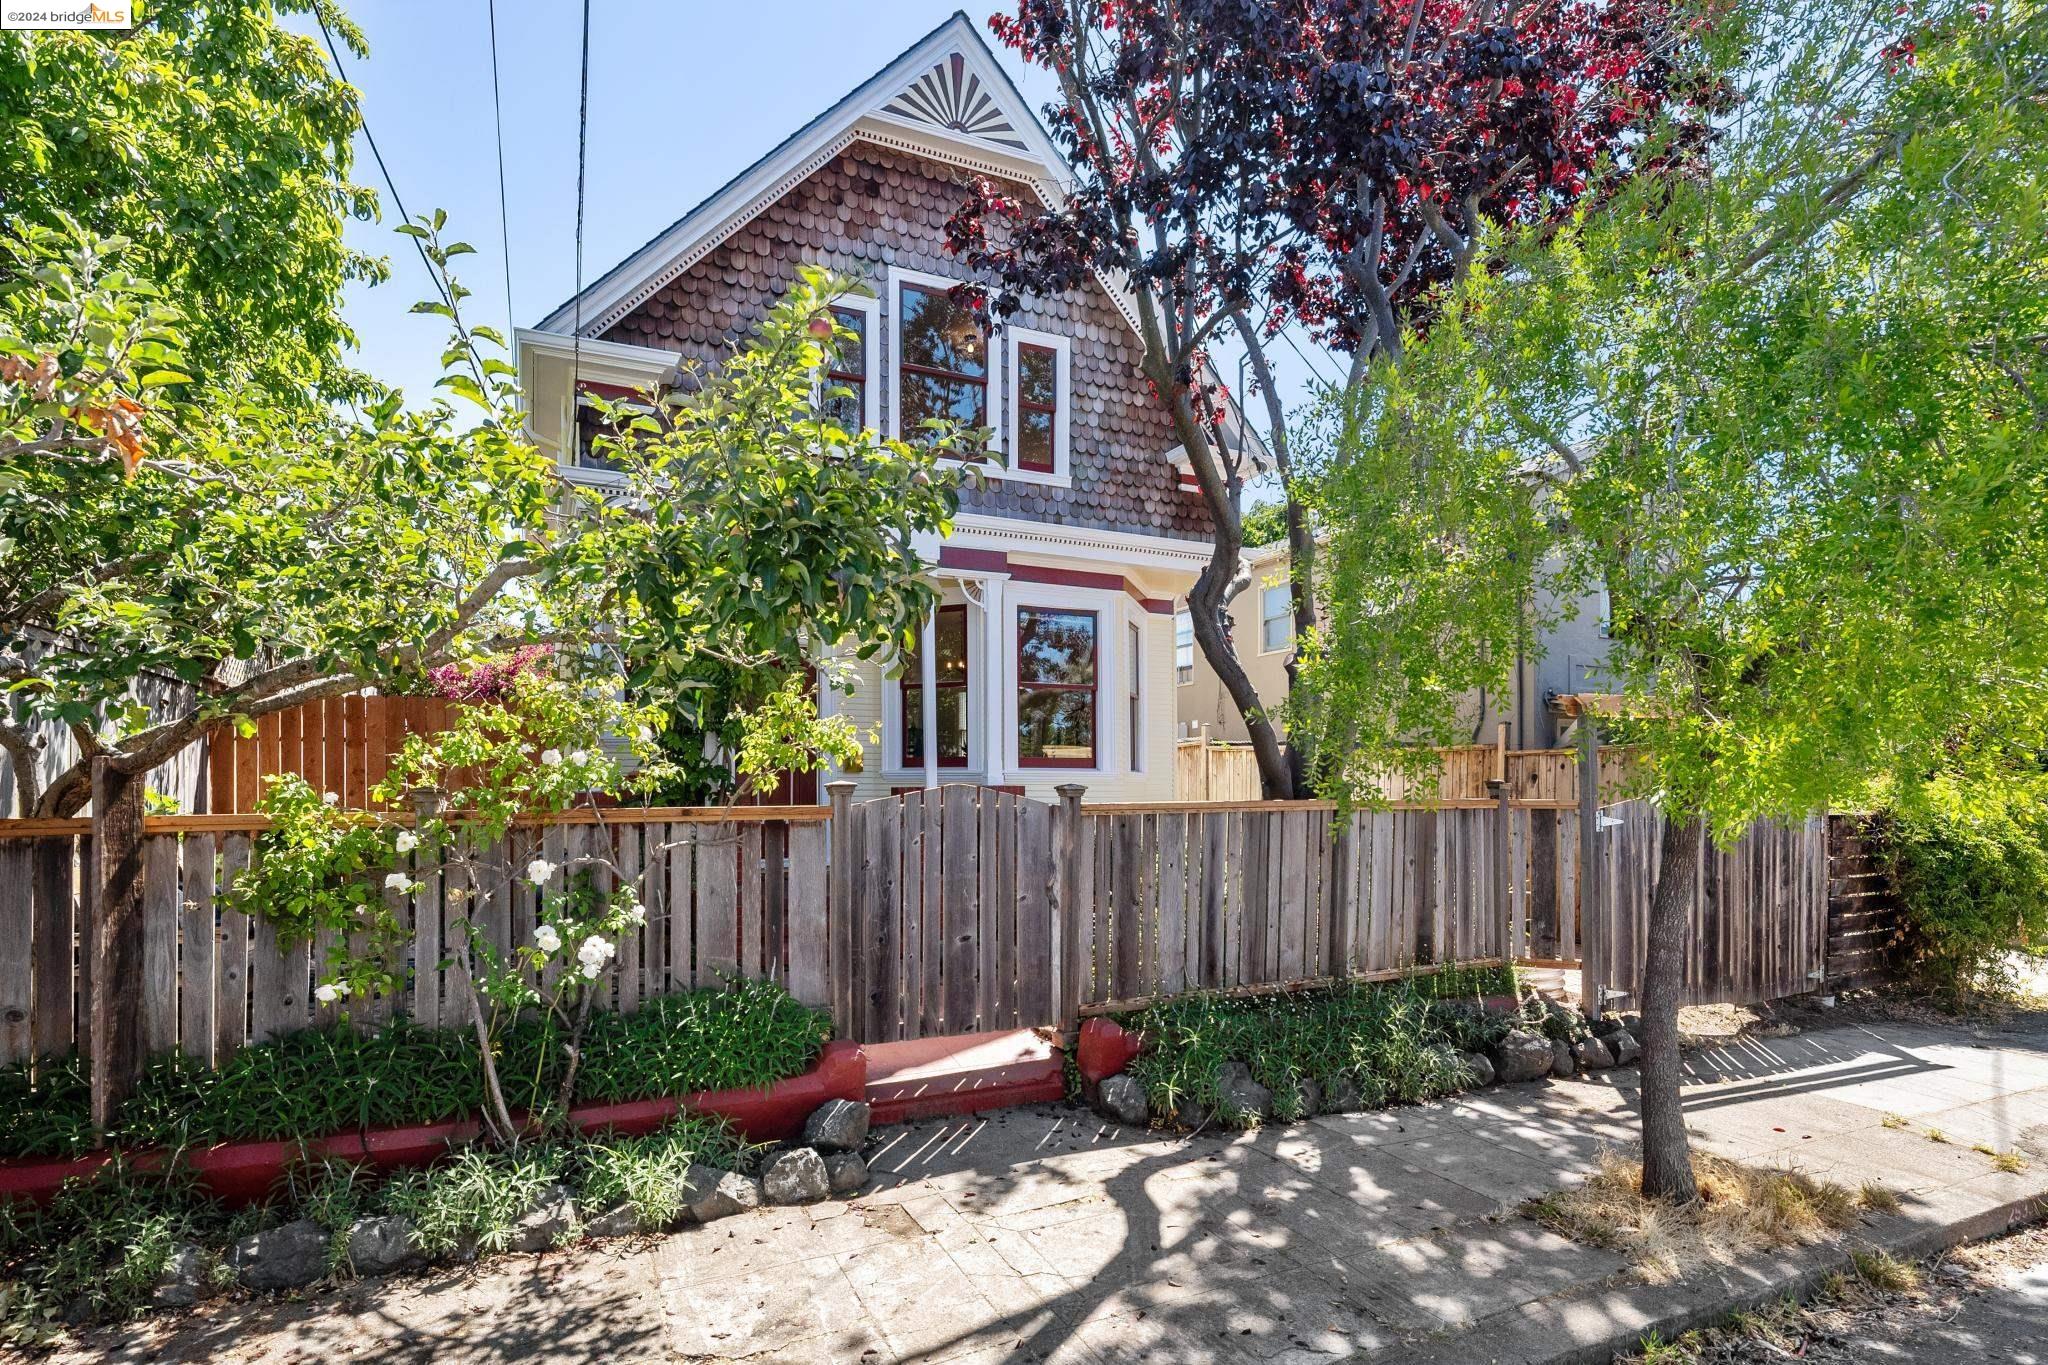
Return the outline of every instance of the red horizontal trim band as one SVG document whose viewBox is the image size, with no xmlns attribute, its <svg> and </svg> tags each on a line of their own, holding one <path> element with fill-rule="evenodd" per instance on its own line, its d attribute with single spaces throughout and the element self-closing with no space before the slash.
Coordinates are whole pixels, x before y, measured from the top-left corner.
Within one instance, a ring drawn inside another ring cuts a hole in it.
<svg viewBox="0 0 2048 1365">
<path fill-rule="evenodd" d="M 1141 605 L 1147 613 L 1158 615 L 1173 615 L 1175 611 L 1174 602 L 1168 599 L 1160 599 L 1140 598 Z"/>
<path fill-rule="evenodd" d="M 938 565 L 945 567 L 988 572 L 1009 572 L 1008 555 L 1001 551 L 941 546 Z"/>
<path fill-rule="evenodd" d="M 639 396 L 643 391 L 633 386 L 616 384 L 593 380 L 580 380 L 577 385 L 580 391 L 616 400 Z"/>
<path fill-rule="evenodd" d="M 1030 565 L 1013 565 L 1010 570 L 1011 577 L 1017 581 L 1118 591 L 1133 591 L 1127 581 L 1121 575 Z"/>
</svg>

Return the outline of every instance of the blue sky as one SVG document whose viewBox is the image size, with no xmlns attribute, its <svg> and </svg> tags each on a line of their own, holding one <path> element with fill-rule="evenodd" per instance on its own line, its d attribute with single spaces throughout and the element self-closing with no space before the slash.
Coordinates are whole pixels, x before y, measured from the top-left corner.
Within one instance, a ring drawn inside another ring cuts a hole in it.
<svg viewBox="0 0 2048 1365">
<path fill-rule="evenodd" d="M 738 4 L 685 0 L 593 0 L 584 279 L 594 279 L 951 15 L 958 0 L 754 0 Z M 457 263 L 475 320 L 500 325 L 508 320 L 486 0 L 354 0 L 345 7 L 370 40 L 368 60 L 342 54 L 400 195 L 411 212 L 446 209 L 452 232 L 478 249 Z M 574 292 L 574 223 L 580 5 L 577 0 L 498 0 L 498 21 L 513 323 L 529 326 Z M 360 337 L 362 367 L 421 400 L 434 382 L 445 334 L 438 319 L 409 315 L 411 304 L 432 291 L 419 260 L 392 230 L 399 216 L 385 194 L 383 222 L 351 225 L 352 242 L 391 259 L 394 277 L 382 286 L 351 290 L 345 313 Z M 1050 79 L 999 47 L 996 55 L 1036 109 L 1052 91 Z M 359 135 L 356 179 L 383 192 L 375 164 Z M 1292 390 L 1306 373 L 1289 353 Z M 967 10 L 980 24 L 986 9 Z"/>
</svg>

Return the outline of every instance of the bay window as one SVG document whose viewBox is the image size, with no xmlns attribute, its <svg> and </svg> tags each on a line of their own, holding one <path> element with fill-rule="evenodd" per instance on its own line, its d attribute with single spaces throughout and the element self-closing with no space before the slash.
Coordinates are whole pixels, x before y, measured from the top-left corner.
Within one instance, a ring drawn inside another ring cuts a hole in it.
<svg viewBox="0 0 2048 1365">
<path fill-rule="evenodd" d="M 1024 607 L 1018 610 L 1017 701 L 1019 762 L 1026 767 L 1096 767 L 1098 648 L 1096 611 Z"/>
<path fill-rule="evenodd" d="M 937 607 L 933 633 L 936 637 L 935 680 L 938 767 L 966 767 L 968 760 L 968 635 L 966 606 L 957 604 Z M 904 767 L 919 767 L 925 762 L 923 739 L 924 717 L 921 651 L 925 644 L 921 631 L 919 643 L 903 661 L 899 694 Z"/>
</svg>

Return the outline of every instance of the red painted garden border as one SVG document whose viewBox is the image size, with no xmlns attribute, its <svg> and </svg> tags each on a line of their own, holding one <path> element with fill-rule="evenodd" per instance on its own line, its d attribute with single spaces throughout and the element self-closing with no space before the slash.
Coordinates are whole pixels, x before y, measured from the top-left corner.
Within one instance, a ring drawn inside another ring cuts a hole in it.
<svg viewBox="0 0 2048 1365">
<path fill-rule="evenodd" d="M 810 1069 L 768 1087 L 696 1092 L 688 1095 L 615 1104 L 581 1106 L 571 1111 L 570 1120 L 580 1131 L 638 1135 L 656 1130 L 680 1111 L 723 1115 L 750 1141 L 763 1142 L 796 1137 L 810 1113 L 830 1098 L 865 1099 L 866 1058 L 858 1043 L 840 1040 L 828 1043 Z M 454 1146 L 474 1139 L 480 1129 L 474 1118 L 439 1123 L 367 1130 L 300 1141 L 253 1140 L 228 1142 L 184 1152 L 184 1159 L 210 1193 L 232 1205 L 254 1202 L 269 1193 L 288 1165 L 302 1156 L 332 1156 L 387 1169 L 428 1164 Z M 0 1161 L 0 1197 L 47 1202 L 67 1179 L 89 1174 L 111 1159 L 108 1153 L 74 1158 Z M 162 1148 L 133 1154 L 134 1166 L 144 1170 L 159 1169 L 170 1154 Z"/>
</svg>

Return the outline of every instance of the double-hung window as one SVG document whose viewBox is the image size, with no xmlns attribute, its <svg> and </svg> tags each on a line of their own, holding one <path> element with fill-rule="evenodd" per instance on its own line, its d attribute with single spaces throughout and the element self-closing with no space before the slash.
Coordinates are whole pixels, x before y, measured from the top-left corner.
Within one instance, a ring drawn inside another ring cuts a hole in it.
<svg viewBox="0 0 2048 1365">
<path fill-rule="evenodd" d="M 1175 614 L 1175 670 L 1177 683 L 1183 685 L 1193 682 L 1195 645 L 1191 613 L 1186 609 Z"/>
<path fill-rule="evenodd" d="M 1284 651 L 1293 644 L 1293 610 L 1290 586 L 1283 582 L 1263 588 L 1261 596 L 1262 615 L 1261 628 L 1261 651 L 1267 653 Z"/>
<path fill-rule="evenodd" d="M 1070 376 L 1071 351 L 1069 338 L 1013 325 L 1005 328 L 1008 378 L 1013 386 L 1006 427 L 1009 475 L 1027 481 L 1063 483 L 1069 478 Z"/>
<path fill-rule="evenodd" d="M 1096 767 L 1097 744 L 1098 615 L 1090 610 L 1023 607 L 1018 610 L 1017 709 L 1019 763 L 1031 767 Z"/>
<path fill-rule="evenodd" d="M 938 607 L 935 614 L 935 685 L 938 767 L 966 767 L 968 760 L 968 693 L 969 671 L 966 605 L 957 604 Z M 900 686 L 901 732 L 903 739 L 903 763 L 906 768 L 923 766 L 925 760 L 923 738 L 924 721 L 921 640 L 918 648 L 910 650 L 903 663 Z"/>
<path fill-rule="evenodd" d="M 947 287 L 902 281 L 898 291 L 896 416 L 898 433 L 904 440 L 918 440 L 922 422 L 935 418 L 951 419 L 967 427 L 989 426 L 989 360 L 987 335 L 980 320 L 970 308 L 952 299 Z"/>
</svg>

